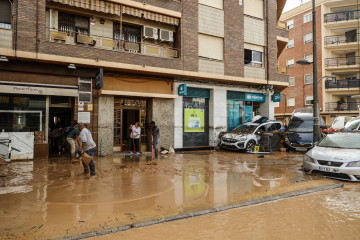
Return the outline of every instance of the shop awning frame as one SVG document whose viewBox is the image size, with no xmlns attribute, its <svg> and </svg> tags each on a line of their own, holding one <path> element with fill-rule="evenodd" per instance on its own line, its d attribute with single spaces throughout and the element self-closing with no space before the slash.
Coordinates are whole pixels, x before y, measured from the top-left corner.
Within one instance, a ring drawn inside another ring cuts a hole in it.
<svg viewBox="0 0 360 240">
<path fill-rule="evenodd" d="M 82 8 L 95 11 L 112 14 L 120 16 L 121 14 L 121 5 L 116 3 L 113 3 L 101 0 L 47 0 L 49 1 L 68 5 L 70 6 Z"/>
<path fill-rule="evenodd" d="M 136 92 L 121 91 L 105 90 L 101 90 L 100 93 L 102 95 L 106 95 L 123 96 L 127 96 L 140 97 L 159 98 L 172 99 L 176 99 L 180 96 L 174 94 L 170 94 L 154 93 Z"/>
</svg>

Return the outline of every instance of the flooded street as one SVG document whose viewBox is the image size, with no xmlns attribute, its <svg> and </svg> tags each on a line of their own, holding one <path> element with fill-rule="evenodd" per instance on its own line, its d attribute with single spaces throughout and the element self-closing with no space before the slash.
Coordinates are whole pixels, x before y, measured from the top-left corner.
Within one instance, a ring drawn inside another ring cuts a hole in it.
<svg viewBox="0 0 360 240">
<path fill-rule="evenodd" d="M 308 216 L 315 221 L 316 211 L 322 211 L 317 223 L 322 224 L 328 219 L 321 214 L 329 214 L 324 209 L 328 208 L 341 213 L 345 212 L 342 204 L 354 215 L 352 219 L 358 220 L 358 205 L 348 205 L 348 199 L 359 199 L 357 185 L 347 185 L 344 190 L 332 190 L 320 194 L 327 200 L 303 200 L 308 199 L 305 195 L 276 202 L 224 211 L 223 210 L 295 196 L 312 192 L 341 187 L 339 182 L 314 176 L 304 175 L 301 170 L 302 154 L 284 153 L 279 152 L 260 158 L 256 155 L 226 152 L 201 151 L 162 156 L 158 165 L 146 165 L 151 162 L 151 157 L 143 156 L 136 158 L 121 156 L 99 158 L 95 160 L 97 175 L 94 179 L 84 175 L 81 164 L 71 164 L 69 160 L 63 158 L 18 162 L 0 166 L 0 239 L 56 239 L 70 237 L 75 239 L 94 236 L 152 224 L 214 212 L 218 213 L 118 233 L 134 238 L 139 234 L 143 238 L 148 234 L 155 235 L 160 233 L 161 226 L 170 226 L 163 235 L 172 238 L 178 233 L 199 231 L 199 238 L 211 238 L 221 235 L 225 228 L 233 229 L 233 234 L 227 233 L 229 238 L 235 235 L 258 234 L 273 231 L 278 227 L 280 231 L 286 231 L 291 226 L 296 226 L 294 230 L 289 230 L 293 235 L 302 230 L 301 225 L 294 224 L 304 222 Z M 336 216 L 341 223 L 348 221 L 335 212 L 330 216 Z M 315 224 L 305 223 L 315 228 Z M 209 232 L 208 229 L 214 229 L 214 233 Z M 111 234 L 105 238 L 111 239 Z"/>
<path fill-rule="evenodd" d="M 252 206 L 239 208 L 223 212 L 206 215 L 188 219 L 120 232 L 115 234 L 92 238 L 93 240 L 122 239 L 189 239 L 189 235 L 193 239 L 293 239 L 359 239 L 360 229 L 359 230 L 360 216 L 360 185 L 348 183 L 341 189 L 337 189 L 310 194 Z"/>
</svg>

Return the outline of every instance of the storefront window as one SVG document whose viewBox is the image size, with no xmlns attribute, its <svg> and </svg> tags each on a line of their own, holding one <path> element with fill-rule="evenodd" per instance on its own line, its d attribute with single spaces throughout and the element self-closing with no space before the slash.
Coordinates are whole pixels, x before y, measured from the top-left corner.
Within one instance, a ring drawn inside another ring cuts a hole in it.
<svg viewBox="0 0 360 240">
<path fill-rule="evenodd" d="M 228 100 L 228 131 L 230 131 L 236 127 L 241 124 L 245 121 L 245 114 L 244 105 L 244 101 L 238 100 Z"/>
<path fill-rule="evenodd" d="M 4 132 L 23 132 L 44 131 L 45 129 L 46 100 L 46 96 L 7 95 L 0 95 L 0 130 Z"/>
</svg>

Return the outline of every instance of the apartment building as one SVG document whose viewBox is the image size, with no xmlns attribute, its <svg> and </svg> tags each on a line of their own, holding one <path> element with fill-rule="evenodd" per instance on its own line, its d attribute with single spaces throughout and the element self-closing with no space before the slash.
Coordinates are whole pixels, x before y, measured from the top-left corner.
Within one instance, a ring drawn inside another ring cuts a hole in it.
<svg viewBox="0 0 360 240">
<path fill-rule="evenodd" d="M 0 0 L 0 109 L 4 113 L 0 119 L 0 127 L 5 132 L 35 132 L 35 156 L 45 156 L 52 137 L 49 130 L 58 116 L 67 122 L 73 119 L 86 122 L 103 154 L 110 154 L 127 149 L 130 124 L 139 121 L 142 129 L 141 140 L 141 151 L 151 150 L 151 139 L 147 127 L 151 119 L 155 121 L 161 132 L 160 146 L 177 149 L 216 146 L 219 132 L 229 130 L 259 114 L 274 119 L 274 103 L 271 98 L 272 94 L 281 91 L 288 86 L 287 75 L 278 73 L 277 66 L 278 56 L 287 43 L 287 30 L 279 27 L 278 22 L 285 0 L 272 1 L 254 0 L 215 0 L 183 1 L 161 0 L 57 0 L 15 1 Z"/>
<path fill-rule="evenodd" d="M 359 113 L 359 108 L 360 100 L 355 96 L 360 94 L 360 84 L 359 75 L 360 67 L 358 59 L 359 49 L 359 41 L 358 36 L 359 26 L 359 4 L 355 1 L 341 1 L 319 0 L 316 3 L 316 18 L 318 74 L 317 79 L 326 76 L 330 76 L 334 75 L 337 79 L 336 83 L 329 79 L 325 78 L 319 82 L 319 104 L 320 112 L 327 124 L 331 124 L 336 116 L 357 116 Z M 313 65 L 302 66 L 295 63 L 296 61 L 304 58 L 312 62 L 312 10 L 311 1 L 285 13 L 281 17 L 281 21 L 286 22 L 289 33 L 289 41 L 285 49 L 279 57 L 279 65 L 287 65 L 287 73 L 289 76 L 289 87 L 283 91 L 283 100 L 275 110 L 277 119 L 288 119 L 295 108 L 311 107 L 313 95 L 312 86 L 313 81 L 312 72 Z"/>
</svg>

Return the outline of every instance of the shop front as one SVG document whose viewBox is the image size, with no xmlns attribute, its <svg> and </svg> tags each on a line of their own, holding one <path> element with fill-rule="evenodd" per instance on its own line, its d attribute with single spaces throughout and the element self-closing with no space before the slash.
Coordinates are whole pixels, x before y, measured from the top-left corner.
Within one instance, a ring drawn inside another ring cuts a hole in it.
<svg viewBox="0 0 360 240">
<path fill-rule="evenodd" d="M 227 91 L 227 115 L 228 117 L 227 126 L 228 131 L 230 131 L 239 125 L 246 122 L 250 122 L 255 115 L 260 115 L 260 105 L 265 102 L 265 95 L 261 93 L 237 92 L 239 91 Z"/>
</svg>

